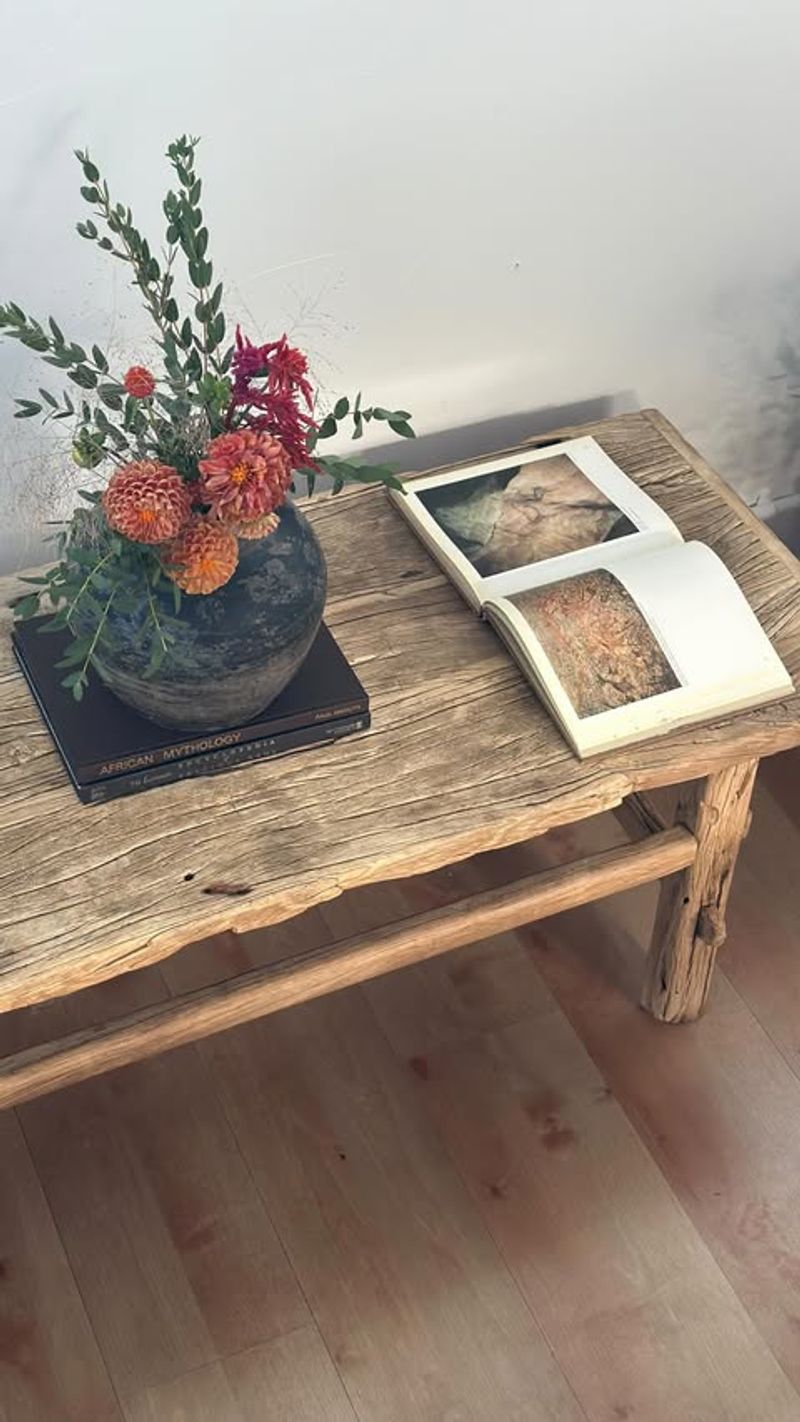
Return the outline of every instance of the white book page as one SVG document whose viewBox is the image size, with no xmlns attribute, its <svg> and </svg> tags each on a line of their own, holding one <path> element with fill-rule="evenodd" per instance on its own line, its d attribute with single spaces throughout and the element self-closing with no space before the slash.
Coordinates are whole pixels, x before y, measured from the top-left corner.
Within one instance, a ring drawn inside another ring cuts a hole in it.
<svg viewBox="0 0 800 1422">
<path fill-rule="evenodd" d="M 488 597 L 502 596 L 601 565 L 612 544 L 617 560 L 681 541 L 679 530 L 663 510 L 614 464 L 592 437 L 583 437 L 537 450 L 521 448 L 476 464 L 407 480 L 404 493 L 392 492 L 391 498 L 473 606 L 481 606 Z"/>
<path fill-rule="evenodd" d="M 603 566 L 584 576 L 488 603 L 486 610 L 528 670 L 578 754 L 588 754 L 666 731 L 680 725 L 791 694 L 792 681 L 737 585 L 719 558 L 703 544 L 691 543 L 668 547 L 640 558 L 616 559 L 610 549 Z"/>
</svg>

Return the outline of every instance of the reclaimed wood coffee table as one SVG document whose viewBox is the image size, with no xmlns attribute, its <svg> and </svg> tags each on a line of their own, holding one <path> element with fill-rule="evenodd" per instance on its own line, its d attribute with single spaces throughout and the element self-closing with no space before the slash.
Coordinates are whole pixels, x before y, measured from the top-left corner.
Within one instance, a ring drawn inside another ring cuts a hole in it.
<svg viewBox="0 0 800 1422">
<path fill-rule="evenodd" d="M 354 740 L 92 807 L 78 804 L 11 654 L 6 611 L 0 643 L 0 1013 L 38 1003 L 152 963 L 215 931 L 251 929 L 287 920 L 356 886 L 423 872 L 613 809 L 632 831 L 631 842 L 321 950 L 311 951 L 0 1060 L 0 1106 L 10 1105 L 251 1019 L 649 880 L 664 880 L 644 980 L 642 1004 L 664 1021 L 693 1020 L 703 1008 L 717 951 L 723 941 L 725 908 L 759 758 L 800 744 L 800 696 L 580 762 L 574 757 L 494 633 L 469 611 L 380 491 L 358 491 L 312 504 L 309 512 L 329 560 L 331 593 L 326 617 L 373 698 L 373 730 Z M 592 432 L 615 461 L 665 508 L 687 538 L 700 537 L 719 553 L 736 577 L 795 680 L 800 685 L 800 564 L 656 411 L 645 411 L 548 437 Z M 662 823 L 646 792 L 684 782 L 673 825 Z M 17 589 L 12 579 L 0 580 L 3 606 Z M 245 891 L 235 898 L 215 891 L 227 882 Z"/>
</svg>

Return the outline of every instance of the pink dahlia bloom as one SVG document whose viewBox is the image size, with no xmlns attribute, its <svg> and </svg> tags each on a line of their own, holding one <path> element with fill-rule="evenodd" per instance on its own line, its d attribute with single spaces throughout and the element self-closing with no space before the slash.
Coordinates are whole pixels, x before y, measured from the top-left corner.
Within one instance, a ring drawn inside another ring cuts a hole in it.
<svg viewBox="0 0 800 1422">
<path fill-rule="evenodd" d="M 210 505 L 212 515 L 227 522 L 240 522 L 258 519 L 272 512 L 284 502 L 291 479 L 291 462 L 281 442 L 267 432 L 250 429 L 219 435 L 210 442 L 205 458 L 199 461 L 200 483 L 197 492 L 200 500 Z"/>
</svg>

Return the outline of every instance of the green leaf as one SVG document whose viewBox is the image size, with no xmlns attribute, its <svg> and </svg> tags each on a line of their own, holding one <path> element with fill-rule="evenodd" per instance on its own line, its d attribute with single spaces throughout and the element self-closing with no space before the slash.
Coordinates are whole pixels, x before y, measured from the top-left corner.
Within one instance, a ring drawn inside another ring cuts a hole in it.
<svg viewBox="0 0 800 1422">
<path fill-rule="evenodd" d="M 39 387 L 39 393 L 45 402 L 53 408 L 58 408 L 58 402 L 54 396 L 44 388 Z"/>
<path fill-rule="evenodd" d="M 399 410 L 391 412 L 390 418 L 399 421 L 408 421 L 412 418 L 410 412 Z"/>
<path fill-rule="evenodd" d="M 391 465 L 363 465 L 329 456 L 321 461 L 324 469 L 334 480 L 334 485 L 338 481 L 341 486 L 345 482 L 353 482 L 371 484 L 380 483 L 391 488 L 402 489 L 403 485 L 397 478 Z"/>
<path fill-rule="evenodd" d="M 27 400 L 19 399 L 15 401 L 21 408 L 15 412 L 15 418 L 19 419 L 32 417 L 41 413 L 43 407 L 39 403 Z"/>
<path fill-rule="evenodd" d="M 99 504 L 102 498 L 102 492 L 97 490 L 91 490 L 79 489 L 77 492 L 79 496 L 87 502 L 93 505 Z"/>
<path fill-rule="evenodd" d="M 67 608 L 61 608 L 38 629 L 38 634 L 51 634 L 60 631 L 66 626 L 67 620 Z"/>
<path fill-rule="evenodd" d="M 122 408 L 123 398 L 123 387 L 112 384 L 99 384 L 97 388 L 97 392 L 100 399 L 108 408 L 117 411 Z"/>
<path fill-rule="evenodd" d="M 57 346 L 63 346 L 65 343 L 65 339 L 61 330 L 52 316 L 48 318 L 49 320 L 49 325 Z"/>
<path fill-rule="evenodd" d="M 24 596 L 15 601 L 13 605 L 14 616 L 21 619 L 26 619 L 39 613 L 39 593 L 32 593 Z"/>
<path fill-rule="evenodd" d="M 390 428 L 398 435 L 408 438 L 415 438 L 415 433 L 410 424 L 405 420 L 390 419 L 389 424 Z"/>
<path fill-rule="evenodd" d="M 322 422 L 316 433 L 317 439 L 323 439 L 331 437 L 337 433 L 337 422 L 334 416 L 329 413 Z"/>
<path fill-rule="evenodd" d="M 359 413 L 354 416 L 354 428 L 352 438 L 353 440 L 357 440 L 361 438 L 363 434 L 363 421 L 362 414 Z"/>
<path fill-rule="evenodd" d="M 88 366 L 80 365 L 73 370 L 68 372 L 68 378 L 72 380 L 82 388 L 91 389 L 95 388 L 97 384 L 97 376 Z"/>
<path fill-rule="evenodd" d="M 198 379 L 202 373 L 202 363 L 197 350 L 193 349 L 190 353 L 184 367 L 185 372 L 188 378 L 193 379 Z"/>
<path fill-rule="evenodd" d="M 95 365 L 104 373 L 108 373 L 108 362 L 102 350 L 96 344 L 92 346 L 92 353 Z"/>
<path fill-rule="evenodd" d="M 220 344 L 224 337 L 225 333 L 225 318 L 223 313 L 219 312 L 212 320 L 209 326 L 206 345 L 206 350 L 210 353 Z"/>
<path fill-rule="evenodd" d="M 349 400 L 347 396 L 342 396 L 337 401 L 334 407 L 333 412 L 334 417 L 338 420 L 343 419 L 349 412 Z"/>
<path fill-rule="evenodd" d="M 174 323 L 178 318 L 179 312 L 177 304 L 174 298 L 169 298 L 165 303 L 163 309 L 163 314 L 166 321 Z"/>
<path fill-rule="evenodd" d="M 98 556 L 97 552 L 74 543 L 70 545 L 67 556 L 70 563 L 76 564 L 81 568 L 92 568 L 96 566 L 98 562 Z"/>
<path fill-rule="evenodd" d="M 44 332 L 39 329 L 9 333 L 16 334 L 18 339 L 28 348 L 33 350 L 39 353 L 43 353 L 49 349 L 49 342 Z"/>
<path fill-rule="evenodd" d="M 151 650 L 147 665 L 143 674 L 145 679 L 149 679 L 157 673 L 163 663 L 166 653 L 166 648 L 157 635 L 153 635 Z"/>
<path fill-rule="evenodd" d="M 74 640 L 68 647 L 60 660 L 55 664 L 59 668 L 69 668 L 84 662 L 88 653 L 91 648 L 93 640 L 91 636 L 85 636 Z"/>
<path fill-rule="evenodd" d="M 99 192 L 96 186 L 92 185 L 85 185 L 80 188 L 81 196 L 89 203 L 97 203 L 99 199 Z"/>
</svg>

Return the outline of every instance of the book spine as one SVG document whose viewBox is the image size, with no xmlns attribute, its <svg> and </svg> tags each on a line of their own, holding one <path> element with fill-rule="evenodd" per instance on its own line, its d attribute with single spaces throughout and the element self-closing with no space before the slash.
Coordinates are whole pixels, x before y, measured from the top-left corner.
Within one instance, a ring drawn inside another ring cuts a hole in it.
<svg viewBox="0 0 800 1422">
<path fill-rule="evenodd" d="M 197 734 L 178 744 L 110 761 L 103 761 L 81 765 L 78 770 L 83 780 L 100 781 L 107 778 L 118 777 L 133 773 L 146 773 L 151 770 L 195 757 L 223 752 L 227 753 L 256 741 L 262 741 L 298 729 L 319 727 L 346 716 L 367 715 L 369 710 L 368 697 L 361 698 L 315 712 L 312 721 L 308 722 L 308 711 L 274 720 L 265 719 L 232 729 Z"/>
<path fill-rule="evenodd" d="M 368 711 L 361 714 L 343 717 L 327 723 L 310 725 L 256 741 L 227 746 L 179 761 L 107 778 L 92 784 L 73 783 L 80 799 L 86 804 L 98 804 L 132 793 L 202 775 L 218 774 L 249 762 L 272 757 L 288 752 L 327 744 L 344 736 L 369 729 L 370 717 Z"/>
</svg>

